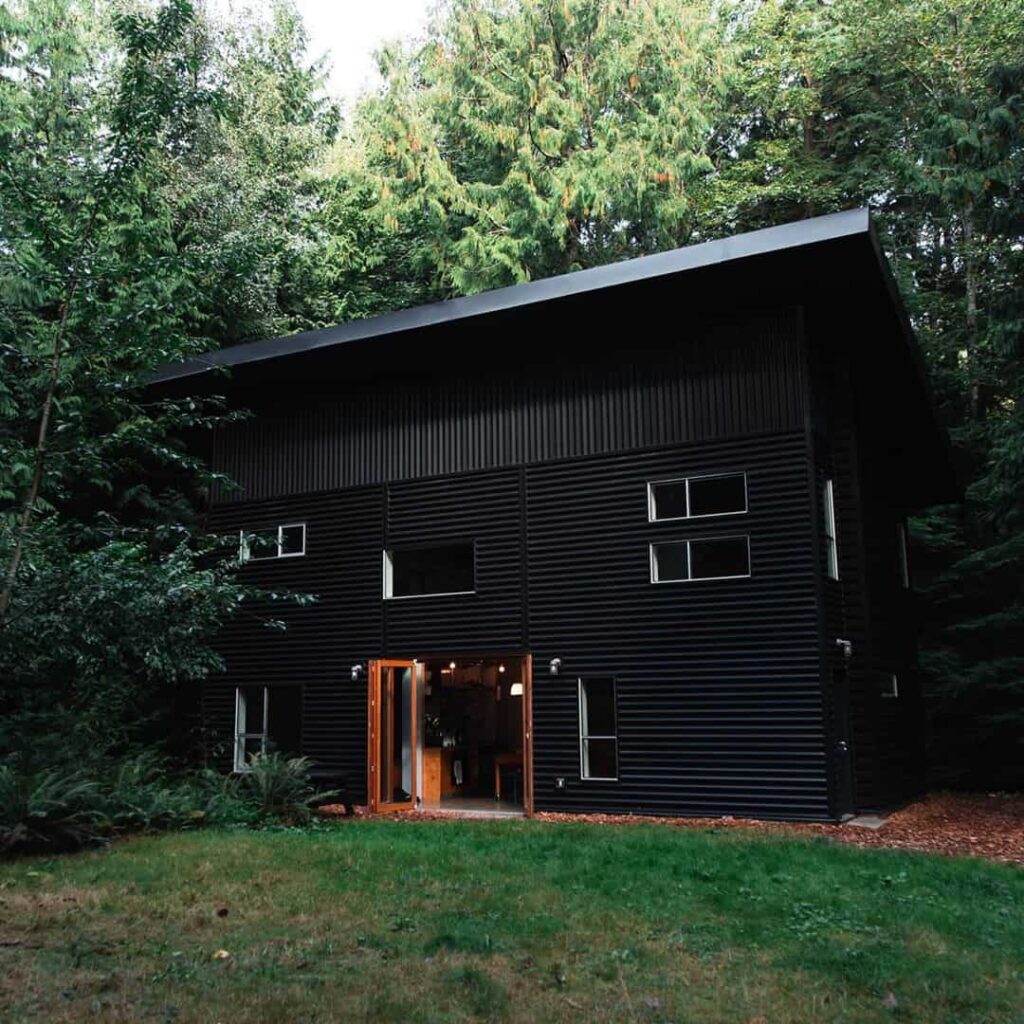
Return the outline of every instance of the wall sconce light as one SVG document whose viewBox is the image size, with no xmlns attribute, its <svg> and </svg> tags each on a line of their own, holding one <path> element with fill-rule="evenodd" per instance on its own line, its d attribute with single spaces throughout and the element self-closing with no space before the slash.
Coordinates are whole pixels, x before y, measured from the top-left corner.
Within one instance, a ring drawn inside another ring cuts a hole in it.
<svg viewBox="0 0 1024 1024">
<path fill-rule="evenodd" d="M 556 656 L 556 658 L 552 658 L 549 664 L 549 674 L 552 676 L 559 676 L 562 660 Z"/>
<path fill-rule="evenodd" d="M 363 674 L 364 670 L 364 666 L 359 663 L 352 665 L 350 670 L 351 680 L 355 682 L 359 680 Z"/>
</svg>

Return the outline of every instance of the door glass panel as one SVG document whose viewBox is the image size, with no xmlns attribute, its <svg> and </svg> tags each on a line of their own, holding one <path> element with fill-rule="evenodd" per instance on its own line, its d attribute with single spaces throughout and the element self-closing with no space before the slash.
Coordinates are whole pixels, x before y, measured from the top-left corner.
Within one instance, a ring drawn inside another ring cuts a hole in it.
<svg viewBox="0 0 1024 1024">
<path fill-rule="evenodd" d="M 381 671 L 379 710 L 380 762 L 380 802 L 384 804 L 409 802 L 413 800 L 413 673 L 412 667 L 398 667 L 384 666 Z"/>
</svg>

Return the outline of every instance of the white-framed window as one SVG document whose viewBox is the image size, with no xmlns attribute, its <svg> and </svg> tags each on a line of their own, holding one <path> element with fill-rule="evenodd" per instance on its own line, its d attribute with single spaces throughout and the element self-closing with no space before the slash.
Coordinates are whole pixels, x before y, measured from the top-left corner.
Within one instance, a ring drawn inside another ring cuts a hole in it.
<svg viewBox="0 0 1024 1024">
<path fill-rule="evenodd" d="M 906 524 L 903 520 L 897 523 L 897 542 L 898 576 L 900 586 L 904 589 L 910 589 L 910 581 Z"/>
<path fill-rule="evenodd" d="M 579 741 L 580 745 L 580 779 L 591 780 L 616 781 L 618 777 L 617 744 L 616 682 L 613 677 L 578 678 Z"/>
<path fill-rule="evenodd" d="M 466 594 L 475 592 L 475 545 L 473 541 L 454 541 L 441 544 L 390 547 L 383 551 L 383 598 L 389 599 Z"/>
<path fill-rule="evenodd" d="M 248 532 L 240 530 L 240 562 L 304 556 L 306 552 L 306 523 L 290 523 Z"/>
<path fill-rule="evenodd" d="M 650 522 L 745 514 L 748 510 L 746 473 L 731 473 L 689 477 L 647 482 L 648 516 Z"/>
<path fill-rule="evenodd" d="M 823 489 L 823 534 L 825 543 L 826 569 L 826 575 L 831 579 L 836 580 L 840 579 L 834 498 L 834 488 L 832 478 L 826 478 Z"/>
<path fill-rule="evenodd" d="M 883 698 L 893 699 L 898 698 L 899 694 L 898 683 L 898 676 L 894 673 L 889 673 L 885 678 L 881 694 Z"/>
<path fill-rule="evenodd" d="M 298 755 L 300 747 L 302 692 L 300 686 L 274 686 L 257 684 L 235 687 L 235 735 L 233 765 L 235 773 L 250 771 L 250 760 L 254 755 L 277 751 L 290 755 Z"/>
<path fill-rule="evenodd" d="M 652 583 L 663 583 L 744 578 L 751 576 L 750 544 L 748 534 L 722 537 L 654 542 L 650 543 L 650 570 Z"/>
</svg>

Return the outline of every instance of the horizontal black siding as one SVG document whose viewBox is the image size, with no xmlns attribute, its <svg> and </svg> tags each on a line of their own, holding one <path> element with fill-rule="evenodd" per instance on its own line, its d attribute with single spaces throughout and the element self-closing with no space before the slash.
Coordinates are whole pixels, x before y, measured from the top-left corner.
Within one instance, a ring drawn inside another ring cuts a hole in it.
<svg viewBox="0 0 1024 1024">
<path fill-rule="evenodd" d="M 803 384 L 797 312 L 784 310 L 683 326 L 685 316 L 646 325 L 642 343 L 620 321 L 540 326 L 553 332 L 550 346 L 536 355 L 537 336 L 529 338 L 535 354 L 522 357 L 523 338 L 478 339 L 489 365 L 400 378 L 401 366 L 393 367 L 387 380 L 324 381 L 322 393 L 284 402 L 278 394 L 248 396 L 255 414 L 251 419 L 221 429 L 215 440 L 214 466 L 240 483 L 242 491 L 218 493 L 217 502 L 226 503 L 545 462 L 559 459 L 803 427 Z M 585 350 L 564 334 L 594 339 Z"/>
<path fill-rule="evenodd" d="M 378 654 L 382 647 L 381 570 L 385 494 L 383 488 L 364 488 L 334 494 L 267 502 L 215 510 L 210 520 L 213 530 L 255 529 L 287 522 L 305 522 L 307 553 L 304 557 L 249 562 L 240 572 L 245 581 L 267 589 L 316 595 L 316 602 L 303 608 L 278 601 L 248 606 L 221 633 L 217 645 L 227 664 L 227 673 L 206 683 L 204 709 L 222 767 L 230 767 L 234 686 L 248 684 L 303 686 L 302 752 L 314 759 L 322 773 L 348 773 L 358 788 L 365 783 L 366 676 L 355 682 L 350 677 L 351 666 Z M 266 627 L 270 618 L 285 622 L 286 631 Z"/>
<path fill-rule="evenodd" d="M 229 672 L 206 686 L 207 721 L 230 739 L 233 687 L 247 682 L 304 686 L 303 750 L 326 772 L 347 771 L 359 796 L 365 779 L 365 680 L 351 681 L 349 668 L 372 657 L 533 651 L 535 659 L 534 720 L 537 808 L 679 814 L 732 813 L 779 817 L 827 817 L 828 810 L 823 743 L 814 568 L 804 437 L 795 433 L 412 482 L 218 509 L 213 523 L 219 530 L 306 521 L 308 553 L 302 558 L 248 563 L 245 578 L 265 586 L 316 593 L 314 606 L 255 608 L 228 628 L 220 641 Z M 383 601 L 381 552 L 386 545 L 449 540 L 472 537 L 478 549 L 475 594 Z M 651 585 L 647 545 L 653 540 L 738 534 L 751 536 L 751 579 Z M 646 485 L 649 478 L 718 472 L 747 472 L 749 514 L 686 522 L 648 523 Z M 613 784 L 579 780 L 576 677 L 613 674 L 618 680 L 621 779 Z M 268 631 L 258 620 L 269 613 L 287 620 L 287 632 Z M 563 659 L 562 676 L 551 678 L 546 666 L 553 656 Z M 565 790 L 554 790 L 556 776 L 567 779 Z"/>
<path fill-rule="evenodd" d="M 399 599 L 384 601 L 385 631 L 384 653 L 393 656 L 417 657 L 485 651 L 499 654 L 524 648 L 522 595 L 523 575 L 520 528 L 522 519 L 520 473 L 516 469 L 507 471 L 393 484 L 388 487 L 386 538 L 389 545 L 442 543 L 467 539 L 475 542 L 475 593 Z"/>
<path fill-rule="evenodd" d="M 669 451 L 532 468 L 527 472 L 529 637 L 534 657 L 535 802 L 538 809 L 683 814 L 751 814 L 769 817 L 827 817 L 829 812 L 823 732 L 815 563 L 804 434 L 685 447 Z M 688 522 L 647 522 L 646 481 L 653 478 L 720 471 L 748 472 L 749 514 Z M 748 532 L 751 539 L 752 578 L 656 585 L 649 583 L 648 545 L 651 540 L 707 537 Z M 620 771 L 618 782 L 580 781 L 576 678 L 612 674 L 618 679 Z M 561 675 L 551 678 L 546 667 L 552 657 L 562 659 Z M 566 779 L 565 790 L 554 787 L 558 777 Z"/>
</svg>

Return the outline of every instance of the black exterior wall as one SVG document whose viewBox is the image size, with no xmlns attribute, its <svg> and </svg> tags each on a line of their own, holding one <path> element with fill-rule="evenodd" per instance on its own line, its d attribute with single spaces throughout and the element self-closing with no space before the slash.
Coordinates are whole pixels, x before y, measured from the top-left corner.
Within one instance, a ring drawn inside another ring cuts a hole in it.
<svg viewBox="0 0 1024 1024">
<path fill-rule="evenodd" d="M 302 687 L 302 749 L 326 775 L 347 774 L 357 799 L 365 785 L 367 681 L 349 670 L 374 658 L 533 654 L 534 797 L 536 809 L 823 819 L 888 806 L 915 792 L 921 779 L 923 730 L 912 608 L 898 581 L 895 527 L 907 509 L 952 496 L 955 488 L 904 319 L 870 233 L 846 218 L 834 239 L 774 255 L 757 243 L 757 255 L 730 267 L 730 244 L 713 243 L 710 259 L 684 275 L 686 252 L 649 258 L 657 272 L 649 279 L 631 266 L 597 276 L 617 284 L 607 290 L 561 281 L 524 286 L 531 298 L 519 309 L 511 291 L 382 318 L 378 340 L 371 323 L 303 336 L 291 358 L 281 338 L 210 358 L 238 370 L 230 382 L 199 362 L 164 377 L 169 388 L 220 385 L 254 417 L 217 433 L 210 461 L 242 485 L 213 495 L 209 524 L 218 532 L 305 523 L 303 557 L 253 561 L 240 570 L 253 583 L 316 594 L 314 605 L 250 607 L 219 636 L 228 671 L 204 685 L 204 712 L 216 763 L 230 769 L 236 685 Z M 475 593 L 385 601 L 381 555 L 388 546 L 471 540 L 475 545 Z M 749 504 L 746 514 L 671 522 L 648 521 L 647 481 L 720 472 L 746 473 Z M 666 584 L 650 582 L 649 544 L 736 534 L 750 537 L 751 577 Z M 619 769 L 615 782 L 580 779 L 578 677 L 616 679 Z M 826 478 L 835 489 L 841 579 L 826 579 L 822 495 Z M 882 698 L 883 681 L 894 671 L 901 681 L 898 700 Z M 263 628 L 270 617 L 285 620 L 287 631 Z M 851 642 L 849 660 L 836 640 Z"/>
<path fill-rule="evenodd" d="M 229 768 L 234 686 L 249 683 L 303 687 L 303 749 L 325 773 L 346 772 L 358 790 L 365 780 L 366 679 L 351 680 L 350 667 L 377 657 L 533 652 L 536 667 L 533 692 L 535 805 L 539 809 L 824 818 L 831 814 L 822 683 L 811 467 L 805 428 L 806 378 L 801 315 L 789 309 L 723 318 L 688 338 L 681 352 L 655 350 L 612 353 L 602 364 L 545 368 L 537 388 L 508 403 L 505 424 L 494 413 L 467 417 L 457 398 L 499 387 L 487 374 L 446 382 L 451 401 L 422 403 L 419 426 L 389 412 L 411 392 L 403 381 L 397 397 L 383 384 L 338 404 L 359 404 L 363 450 L 378 456 L 314 459 L 305 469 L 315 483 L 357 478 L 364 485 L 306 494 L 275 466 L 301 456 L 308 423 L 333 415 L 324 405 L 286 412 L 274 406 L 254 430 L 236 435 L 219 470 L 249 468 L 249 489 L 288 496 L 218 503 L 211 512 L 212 528 L 253 530 L 285 522 L 307 524 L 307 554 L 302 558 L 252 562 L 242 570 L 253 582 L 317 594 L 314 606 L 257 609 L 231 624 L 219 641 L 230 671 L 206 686 L 206 722 L 221 739 L 221 765 Z M 476 593 L 398 601 L 381 599 L 381 553 L 388 545 L 469 539 L 476 543 Z M 652 585 L 648 547 L 653 542 L 738 534 L 750 535 L 752 576 L 742 579 Z M 720 472 L 746 472 L 749 509 L 744 515 L 676 522 L 648 522 L 647 481 Z M 580 780 L 577 678 L 612 675 L 617 679 L 620 771 L 616 783 Z M 436 476 L 424 470 L 487 460 L 514 464 Z M 411 463 L 401 440 L 420 433 L 436 442 Z M 282 617 L 288 631 L 265 630 L 259 617 Z M 394 467 L 393 458 L 410 478 L 378 481 Z M 552 657 L 563 662 L 559 677 L 546 674 Z"/>
<path fill-rule="evenodd" d="M 829 811 L 819 670 L 815 571 L 804 435 L 791 432 L 424 480 L 323 495 L 224 507 L 214 515 L 218 530 L 302 521 L 307 525 L 307 556 L 249 564 L 245 576 L 266 585 L 316 593 L 319 599 L 312 607 L 259 609 L 288 621 L 288 631 L 265 630 L 256 614 L 235 621 L 220 641 L 230 672 L 206 686 L 207 723 L 223 738 L 221 764 L 228 768 L 234 686 L 249 683 L 304 686 L 303 750 L 327 773 L 346 772 L 358 784 L 365 777 L 365 678 L 353 682 L 349 668 L 370 658 L 533 651 L 536 666 L 533 696 L 536 807 L 677 814 L 735 813 L 777 817 L 828 817 Z M 388 602 L 381 600 L 381 551 L 387 544 L 471 536 L 477 545 L 477 593 Z M 747 473 L 749 513 L 687 522 L 648 522 L 646 482 L 651 479 L 719 471 Z M 653 541 L 740 534 L 751 536 L 751 578 L 654 585 L 650 581 L 649 544 Z M 576 679 L 587 675 L 614 676 L 618 684 L 620 780 L 600 783 L 580 781 Z M 544 668 L 556 656 L 562 663 L 561 675 L 552 678 Z"/>
</svg>

